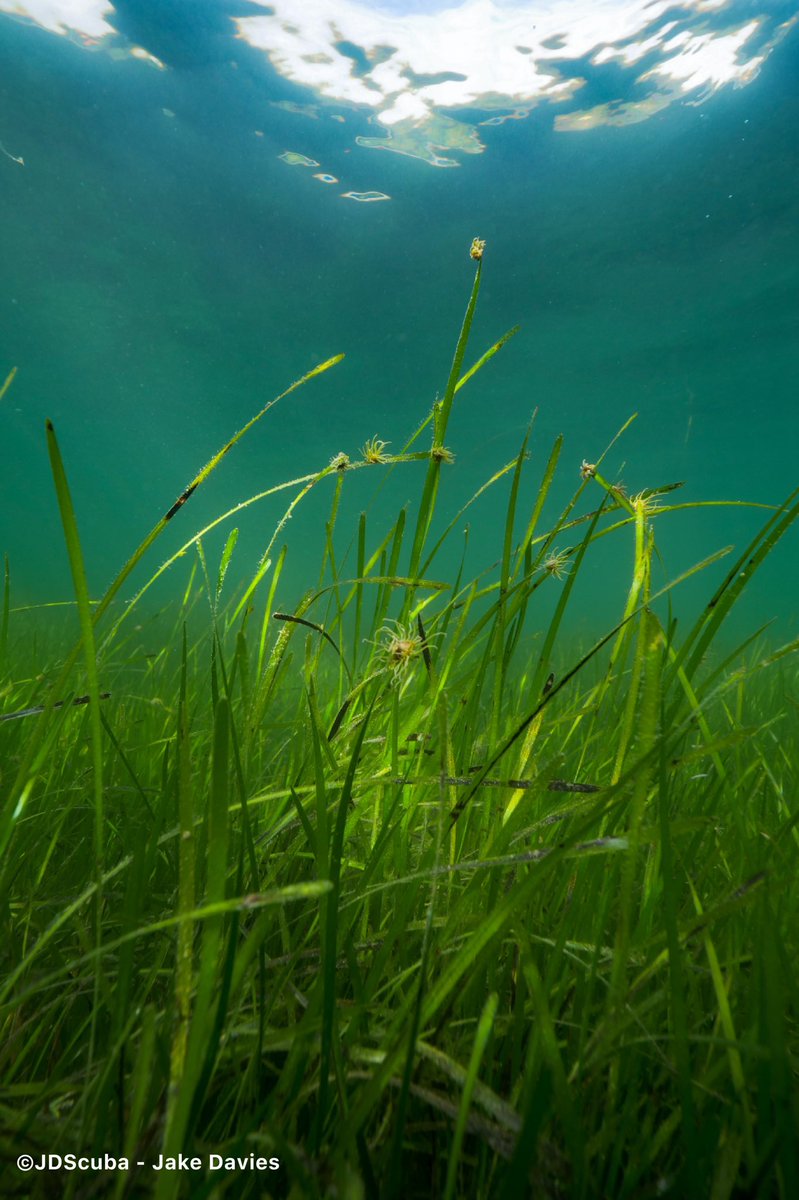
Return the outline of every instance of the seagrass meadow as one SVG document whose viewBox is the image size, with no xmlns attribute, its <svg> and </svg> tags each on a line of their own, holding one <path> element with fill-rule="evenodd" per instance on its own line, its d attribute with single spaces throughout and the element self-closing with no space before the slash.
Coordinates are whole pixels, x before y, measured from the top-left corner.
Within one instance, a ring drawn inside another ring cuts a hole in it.
<svg viewBox="0 0 799 1200">
<path fill-rule="evenodd" d="M 542 446 L 533 421 L 512 460 L 487 467 L 465 506 L 452 508 L 446 486 L 461 393 L 514 335 L 476 352 L 469 341 L 483 270 L 484 243 L 472 243 L 474 278 L 447 380 L 397 453 L 370 428 L 359 452 L 337 453 L 314 473 L 275 482 L 191 534 L 192 498 L 245 436 L 257 438 L 274 400 L 225 444 L 160 517 L 103 595 L 92 596 L 66 458 L 52 423 L 43 432 L 74 585 L 74 605 L 48 638 L 48 612 L 15 612 L 13 564 L 6 562 L 0 637 L 0 911 L 2 915 L 0 1115 L 6 1196 L 386 1198 L 786 1198 L 799 1196 L 797 1089 L 799 792 L 796 641 L 778 645 L 755 624 L 743 637 L 726 633 L 738 601 L 799 514 L 799 489 L 755 509 L 759 526 L 748 544 L 720 549 L 669 577 L 657 541 L 678 510 L 688 522 L 704 507 L 663 480 L 632 496 L 607 473 L 601 446 L 590 461 L 561 463 L 561 440 Z M 627 565 L 615 620 L 585 645 L 567 629 L 580 584 L 614 545 Z M 275 601 L 292 547 L 290 516 L 326 488 L 328 508 L 316 572 L 292 612 Z M 238 530 L 276 495 L 284 506 L 254 574 L 236 574 Z M 503 498 L 494 556 L 475 572 L 464 550 L 486 492 Z M 393 518 L 344 515 L 347 490 L 365 471 L 390 499 L 403 481 Z M 88 1170 L 20 1171 L 18 1155 L 88 1155 Z M 167 571 L 180 579 L 176 599 L 150 610 L 150 590 Z M 154 543 L 179 523 L 186 540 L 159 566 Z M 288 392 L 337 367 L 335 357 L 316 366 Z M 565 505 L 551 503 L 561 476 L 575 487 Z"/>
</svg>

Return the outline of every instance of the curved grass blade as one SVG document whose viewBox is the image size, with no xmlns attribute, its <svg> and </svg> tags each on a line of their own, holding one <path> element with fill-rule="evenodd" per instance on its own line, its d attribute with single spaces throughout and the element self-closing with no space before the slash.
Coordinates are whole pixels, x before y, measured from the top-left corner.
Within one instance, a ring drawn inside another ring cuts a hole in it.
<svg viewBox="0 0 799 1200">
<path fill-rule="evenodd" d="M 278 612 L 274 612 L 272 616 L 274 620 L 289 622 L 306 627 L 320 634 L 334 650 L 345 670 L 347 674 L 350 684 L 352 683 L 352 676 L 348 665 L 344 659 L 338 646 L 324 627 L 305 618 L 290 614 Z"/>
<path fill-rule="evenodd" d="M 673 671 L 685 663 L 687 675 L 692 675 L 718 630 L 752 576 L 799 515 L 798 487 L 775 512 L 737 559 L 707 605 L 705 610 L 690 632 L 673 665 Z"/>
<path fill-rule="evenodd" d="M 344 355 L 337 355 L 312 369 L 264 407 L 236 433 L 194 478 L 175 503 L 153 527 L 123 566 L 90 615 L 93 626 L 97 624 L 135 568 L 177 512 L 200 485 L 205 482 L 227 454 L 264 415 L 282 399 L 294 392 L 305 383 L 343 360 Z M 19 809 L 19 803 L 29 786 L 47 729 L 46 709 L 45 718 L 29 740 L 4 810 L 0 816 L 0 854 L 4 853 Z M 79 657 L 84 640 L 82 637 L 67 657 L 55 684 L 55 692 L 62 692 Z M 48 422 L 48 435 L 52 426 Z"/>
</svg>

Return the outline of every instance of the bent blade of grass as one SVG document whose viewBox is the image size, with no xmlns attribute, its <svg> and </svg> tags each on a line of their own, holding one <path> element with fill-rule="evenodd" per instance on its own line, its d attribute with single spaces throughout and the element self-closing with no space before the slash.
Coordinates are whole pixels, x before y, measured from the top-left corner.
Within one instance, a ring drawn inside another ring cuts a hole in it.
<svg viewBox="0 0 799 1200">
<path fill-rule="evenodd" d="M 333 649 L 347 674 L 350 685 L 352 684 L 352 675 L 339 647 L 324 627 L 303 617 L 288 613 L 274 612 L 272 616 L 274 620 L 290 622 L 313 630 L 321 635 Z"/>
</svg>

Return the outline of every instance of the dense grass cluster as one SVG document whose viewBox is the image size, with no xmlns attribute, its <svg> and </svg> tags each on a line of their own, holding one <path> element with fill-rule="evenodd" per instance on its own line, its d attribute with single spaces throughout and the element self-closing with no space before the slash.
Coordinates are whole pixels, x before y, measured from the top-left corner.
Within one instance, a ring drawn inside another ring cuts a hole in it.
<svg viewBox="0 0 799 1200">
<path fill-rule="evenodd" d="M 630 496 L 603 476 L 601 459 L 583 464 L 574 496 L 554 522 L 547 505 L 561 450 L 556 442 L 529 502 L 528 434 L 516 458 L 480 484 L 468 510 L 490 486 L 508 497 L 494 564 L 472 579 L 464 566 L 440 579 L 441 550 L 462 533 L 465 512 L 443 516 L 438 492 L 451 456 L 445 440 L 457 393 L 511 336 L 463 367 L 481 277 L 481 244 L 475 278 L 446 390 L 399 455 L 374 436 L 356 458 L 338 455 L 322 470 L 249 499 L 194 536 L 123 606 L 113 602 L 155 541 L 269 405 L 219 452 L 159 521 L 99 602 L 89 598 L 77 523 L 54 429 L 46 437 L 73 577 L 81 640 L 56 663 L 35 661 L 6 576 L 0 630 L 0 910 L 2 917 L 0 1100 L 5 1195 L 419 1198 L 798 1197 L 799 1191 L 796 1090 L 799 824 L 794 644 L 764 650 L 755 635 L 733 653 L 719 651 L 719 632 L 750 578 L 799 514 L 798 493 L 765 514 L 762 530 L 731 564 L 698 617 L 677 635 L 678 586 L 724 553 L 657 587 L 655 526 L 679 507 L 669 486 Z M 587 551 L 600 556 L 605 537 L 629 539 L 632 571 L 619 621 L 596 645 L 574 652 L 561 630 Z M 275 612 L 287 516 L 325 480 L 333 493 L 319 578 L 294 612 Z M 72 1152 L 152 1161 L 179 1154 L 277 1157 L 279 1171 L 27 1173 L 13 1166 L 16 1155 Z M 356 530 L 338 530 L 341 495 L 354 471 L 391 473 L 413 459 L 427 464 L 419 504 L 374 535 L 364 515 Z M 210 532 L 283 489 L 289 504 L 251 581 L 226 597 L 236 530 L 213 567 L 205 550 Z M 191 575 L 154 652 L 134 623 L 151 582 L 191 554 Z M 340 568 L 342 535 L 354 546 L 346 572 Z"/>
</svg>

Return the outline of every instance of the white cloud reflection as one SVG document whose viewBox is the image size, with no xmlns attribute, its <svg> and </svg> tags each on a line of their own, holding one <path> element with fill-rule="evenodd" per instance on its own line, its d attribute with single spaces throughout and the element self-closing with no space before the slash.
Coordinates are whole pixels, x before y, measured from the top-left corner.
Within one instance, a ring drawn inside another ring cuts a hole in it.
<svg viewBox="0 0 799 1200">
<path fill-rule="evenodd" d="M 250 0 L 264 12 L 231 18 L 231 33 L 265 55 L 280 76 L 311 91 L 318 107 L 369 110 L 375 135 L 357 137 L 359 145 L 415 156 L 441 168 L 460 165 L 452 154 L 475 154 L 484 149 L 477 126 L 524 118 L 540 103 L 558 105 L 554 127 L 562 132 L 644 121 L 676 100 L 699 104 L 723 85 L 745 86 L 754 78 L 773 47 L 799 17 L 780 23 L 769 10 L 769 0 L 748 2 L 744 18 L 737 0 L 448 0 Z M 122 52 L 111 0 L 0 0 L 0 10 L 90 45 L 108 43 L 114 56 L 126 53 L 163 65 L 143 48 L 127 46 Z M 579 100 L 590 95 L 589 83 L 609 67 L 618 69 L 618 96 L 599 104 Z M 299 114 L 313 112 L 315 105 L 283 100 L 279 105 Z M 463 112 L 481 109 L 484 120 Z"/>
<path fill-rule="evenodd" d="M 29 19 L 49 31 L 63 35 L 72 32 L 90 38 L 100 39 L 116 32 L 107 19 L 114 11 L 113 4 L 105 0 L 0 0 L 0 11 L 13 15 Z"/>
<path fill-rule="evenodd" d="M 700 101 L 725 84 L 741 86 L 752 81 L 774 43 L 787 31 L 789 22 L 780 26 L 767 14 L 736 20 L 729 0 L 566 0 L 532 4 L 529 0 L 466 0 L 437 11 L 399 11 L 399 0 L 387 12 L 364 0 L 254 0 L 265 8 L 264 14 L 235 19 L 239 36 L 264 53 L 282 76 L 315 92 L 320 101 L 371 109 L 381 137 L 359 138 L 360 144 L 417 155 L 438 166 L 458 164 L 436 152 L 443 148 L 469 153 L 482 148 L 473 126 L 470 145 L 463 132 L 453 134 L 453 125 L 463 125 L 440 111 L 468 108 L 507 112 L 488 123 L 526 116 L 537 104 L 571 102 L 571 110 L 556 118 L 556 128 L 566 131 L 644 120 L 680 97 Z M 635 90 L 635 100 L 618 99 L 601 105 L 574 109 L 573 100 L 592 73 L 610 63 L 625 69 L 626 91 Z"/>
</svg>

